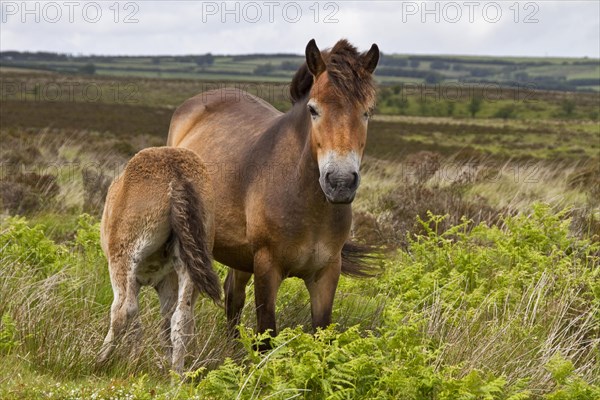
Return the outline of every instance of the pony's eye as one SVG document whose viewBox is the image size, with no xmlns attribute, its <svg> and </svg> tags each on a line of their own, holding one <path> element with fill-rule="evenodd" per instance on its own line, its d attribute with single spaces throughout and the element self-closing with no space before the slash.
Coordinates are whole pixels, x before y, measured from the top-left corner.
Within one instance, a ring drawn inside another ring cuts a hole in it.
<svg viewBox="0 0 600 400">
<path fill-rule="evenodd" d="M 370 112 L 366 111 L 368 112 L 365 112 L 363 116 L 364 116 L 365 119 L 369 119 L 371 115 Z"/>
<path fill-rule="evenodd" d="M 308 105 L 309 113 L 310 111 L 311 116 L 316 117 L 319 115 L 318 111 L 312 105 Z"/>
</svg>

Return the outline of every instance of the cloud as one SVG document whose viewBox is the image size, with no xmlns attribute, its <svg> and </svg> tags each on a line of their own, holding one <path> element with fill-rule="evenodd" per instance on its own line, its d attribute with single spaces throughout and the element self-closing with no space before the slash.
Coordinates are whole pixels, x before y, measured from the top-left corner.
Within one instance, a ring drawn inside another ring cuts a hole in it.
<svg viewBox="0 0 600 400">
<path fill-rule="evenodd" d="M 600 57 L 600 3 L 593 1 L 492 2 L 488 1 L 351 1 L 321 2 L 255 1 L 245 2 L 177 1 L 83 2 L 71 1 L 2 1 L 0 9 L 0 48 L 4 50 L 51 51 L 79 54 L 183 54 L 212 52 L 216 54 L 292 52 L 301 53 L 309 39 L 314 37 L 321 47 L 332 46 L 340 37 L 346 37 L 362 49 L 367 49 L 374 41 L 387 53 L 445 54 Z"/>
</svg>

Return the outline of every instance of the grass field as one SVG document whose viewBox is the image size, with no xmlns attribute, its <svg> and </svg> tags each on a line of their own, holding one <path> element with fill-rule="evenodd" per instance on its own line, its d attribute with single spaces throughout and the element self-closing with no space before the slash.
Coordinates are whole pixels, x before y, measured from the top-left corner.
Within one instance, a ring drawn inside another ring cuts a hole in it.
<svg viewBox="0 0 600 400">
<path fill-rule="evenodd" d="M 242 89 L 265 99 L 284 112 L 290 106 L 288 77 L 284 82 L 272 77 L 252 76 L 249 81 L 233 75 L 213 75 L 205 81 L 179 74 L 178 79 L 161 79 L 152 73 L 132 72 L 130 76 L 113 76 L 100 74 L 95 76 L 75 75 L 66 75 L 53 72 L 22 72 L 17 69 L 1 68 L 2 84 L 0 88 L 0 97 L 3 101 L 28 100 L 39 102 L 59 102 L 112 103 L 141 106 L 152 106 L 173 109 L 186 99 L 200 92 L 212 89 L 230 87 Z M 493 118 L 505 120 L 535 120 L 598 121 L 600 117 L 600 93 L 577 93 L 535 90 L 535 86 L 525 86 L 513 88 L 504 88 L 494 84 L 461 84 L 457 83 L 426 85 L 405 78 L 393 77 L 402 81 L 380 87 L 376 112 L 380 115 L 404 115 L 408 116 L 466 118 Z M 473 114 L 470 108 L 473 100 L 480 100 L 479 108 Z"/>
<path fill-rule="evenodd" d="M 125 342 L 109 366 L 96 369 L 93 361 L 106 332 L 112 294 L 105 259 L 99 247 L 98 220 L 108 185 L 132 155 L 142 148 L 164 144 L 171 114 L 179 103 L 205 89 L 235 84 L 261 96 L 281 110 L 289 108 L 285 84 L 97 76 L 87 77 L 1 68 L 0 111 L 0 212 L 0 399 L 293 399 L 600 399 L 600 152 L 599 97 L 593 93 L 527 92 L 529 102 L 515 101 L 515 89 L 505 89 L 483 99 L 477 115 L 471 116 L 468 107 L 481 88 L 456 98 L 452 115 L 448 115 L 448 98 L 431 95 L 424 100 L 410 88 L 381 87 L 378 109 L 370 125 L 361 187 L 354 205 L 353 239 L 379 246 L 383 258 L 372 261 L 383 269 L 377 278 L 361 280 L 342 278 L 334 305 L 333 326 L 312 336 L 307 292 L 299 279 L 286 280 L 280 291 L 277 306 L 278 325 L 282 330 L 271 353 L 259 354 L 253 351 L 255 319 L 250 285 L 240 341 L 227 337 L 223 310 L 202 298 L 195 309 L 197 335 L 187 365 L 190 372 L 184 381 L 170 373 L 160 339 L 158 300 L 152 289 L 144 288 L 140 300 L 144 337 L 139 350 Z M 500 109 L 515 106 L 508 117 L 497 116 Z M 222 279 L 227 268 L 216 265 Z"/>
<path fill-rule="evenodd" d="M 599 59 L 577 58 L 538 58 L 447 56 L 429 56 L 385 54 L 375 75 L 380 84 L 397 84 L 401 82 L 431 83 L 450 82 L 488 83 L 493 82 L 505 85 L 533 85 L 539 89 L 579 91 L 600 91 L 600 63 Z M 58 54 L 8 52 L 0 53 L 0 65 L 4 67 L 14 67 L 30 69 L 41 69 L 63 73 L 78 73 L 91 64 L 95 73 L 104 76 L 128 76 L 169 79 L 228 80 L 288 82 L 294 72 L 303 61 L 302 56 L 291 54 L 268 55 L 260 54 L 235 56 L 219 55 L 158 56 L 136 57 L 81 56 L 77 57 Z"/>
</svg>

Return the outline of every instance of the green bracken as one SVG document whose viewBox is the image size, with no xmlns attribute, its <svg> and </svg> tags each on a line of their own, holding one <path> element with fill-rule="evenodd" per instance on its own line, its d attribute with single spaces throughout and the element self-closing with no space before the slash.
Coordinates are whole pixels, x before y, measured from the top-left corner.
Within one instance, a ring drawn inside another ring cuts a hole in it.
<svg viewBox="0 0 600 400">
<path fill-rule="evenodd" d="M 107 370 L 93 370 L 93 357 L 101 343 L 110 301 L 110 286 L 99 246 L 98 222 L 93 217 L 81 216 L 73 241 L 58 245 L 44 235 L 44 226 L 28 226 L 24 218 L 10 218 L 4 221 L 1 234 L 0 315 L 1 398 L 196 399 L 528 399 L 590 399 L 600 397 L 599 375 L 600 299 L 600 244 L 570 235 L 566 212 L 553 212 L 548 205 L 535 204 L 528 213 L 503 218 L 499 224 L 470 226 L 468 220 L 441 232 L 437 229 L 444 217 L 431 215 L 420 221 L 425 233 L 410 237 L 408 248 L 386 256 L 383 274 L 370 280 L 341 280 L 334 318 L 341 322 L 313 335 L 302 325 L 301 316 L 287 320 L 271 351 L 261 354 L 252 349 L 258 339 L 251 326 L 242 326 L 237 352 L 218 352 L 217 361 L 207 365 L 198 355 L 184 382 L 155 367 L 161 363 L 161 345 L 152 338 L 157 332 L 158 311 L 155 299 L 143 300 L 146 336 L 142 358 L 130 358 L 126 352 Z M 224 339 L 225 325 L 205 325 L 208 318 L 224 320 L 223 312 L 200 301 L 197 318 L 198 334 L 217 329 L 210 346 L 232 348 L 231 339 Z M 284 286 L 278 310 L 298 309 L 306 299 L 293 293 L 304 289 L 294 283 Z M 362 306 L 382 312 L 366 313 Z M 243 321 L 252 325 L 249 311 Z"/>
</svg>

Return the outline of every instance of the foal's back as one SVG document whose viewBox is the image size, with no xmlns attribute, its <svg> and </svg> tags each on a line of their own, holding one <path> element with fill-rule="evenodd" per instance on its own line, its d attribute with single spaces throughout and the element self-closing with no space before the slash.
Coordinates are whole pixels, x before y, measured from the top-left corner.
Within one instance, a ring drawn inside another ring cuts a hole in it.
<svg viewBox="0 0 600 400">
<path fill-rule="evenodd" d="M 145 254 L 140 255 L 143 260 L 150 252 L 156 250 L 167 241 L 170 231 L 169 221 L 172 202 L 171 193 L 183 184 L 191 185 L 196 194 L 197 201 L 203 201 L 202 209 L 212 211 L 214 200 L 209 176 L 204 165 L 194 153 L 185 149 L 166 147 L 155 147 L 142 150 L 131 159 L 121 175 L 115 179 L 108 191 L 101 229 L 102 247 L 109 260 L 121 257 L 123 252 L 128 250 L 124 244 L 141 246 L 140 239 L 151 237 L 151 241 L 143 246 Z M 211 221 L 207 221 L 209 231 L 215 229 Z"/>
</svg>

